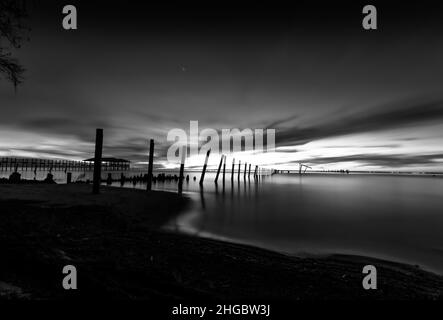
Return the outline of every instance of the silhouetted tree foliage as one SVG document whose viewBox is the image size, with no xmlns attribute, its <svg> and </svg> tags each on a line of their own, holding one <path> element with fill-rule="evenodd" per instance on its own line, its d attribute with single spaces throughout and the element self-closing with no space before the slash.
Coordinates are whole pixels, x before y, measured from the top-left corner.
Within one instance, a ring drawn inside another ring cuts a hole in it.
<svg viewBox="0 0 443 320">
<path fill-rule="evenodd" d="M 23 81 L 23 75 L 25 70 L 16 58 L 13 57 L 13 50 L 20 48 L 23 41 L 28 39 L 27 35 L 30 29 L 25 26 L 24 21 L 27 17 L 27 12 L 25 2 L 25 0 L 0 0 L 0 74 L 4 75 L 7 79 L 13 83 L 15 87 Z"/>
</svg>

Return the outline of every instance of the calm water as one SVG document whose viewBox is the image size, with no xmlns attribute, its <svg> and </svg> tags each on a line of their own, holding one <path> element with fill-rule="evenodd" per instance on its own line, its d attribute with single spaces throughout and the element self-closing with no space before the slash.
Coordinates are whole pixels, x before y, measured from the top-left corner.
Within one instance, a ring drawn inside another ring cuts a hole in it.
<svg viewBox="0 0 443 320">
<path fill-rule="evenodd" d="M 268 177 L 257 183 L 240 180 L 232 185 L 229 178 L 224 189 L 220 183 L 218 188 L 214 188 L 213 175 L 208 175 L 208 181 L 204 188 L 204 192 L 199 192 L 198 181 L 184 184 L 184 190 L 193 199 L 190 209 L 169 223 L 168 228 L 201 236 L 216 238 L 254 245 L 291 254 L 312 254 L 345 253 L 366 255 L 419 265 L 424 268 L 443 274 L 443 179 L 430 177 L 363 175 L 276 175 Z M 156 184 L 157 189 L 176 190 L 176 184 Z"/>
<path fill-rule="evenodd" d="M 192 199 L 189 209 L 169 223 L 166 228 L 201 236 L 248 244 L 296 255 L 337 253 L 360 254 L 419 265 L 424 268 L 443 274 L 443 178 L 437 177 L 362 175 L 319 175 L 309 174 L 301 177 L 297 175 L 277 175 L 266 177 L 257 183 L 241 179 L 239 183 L 236 176 L 232 185 L 229 173 L 224 188 L 221 182 L 215 187 L 213 173 L 207 173 L 203 190 L 198 187 L 199 174 L 190 172 L 190 181 L 183 184 L 183 192 Z M 155 183 L 154 189 L 177 192 L 177 184 L 173 182 Z M 126 183 L 125 187 L 136 188 L 146 188 L 143 184 Z M 56 175 L 59 182 L 66 182 L 64 172 Z M 79 176 L 83 179 L 82 172 L 73 174 L 74 180 Z M 120 173 L 112 173 L 115 178 L 119 177 Z M 88 172 L 85 177 L 90 178 Z"/>
</svg>

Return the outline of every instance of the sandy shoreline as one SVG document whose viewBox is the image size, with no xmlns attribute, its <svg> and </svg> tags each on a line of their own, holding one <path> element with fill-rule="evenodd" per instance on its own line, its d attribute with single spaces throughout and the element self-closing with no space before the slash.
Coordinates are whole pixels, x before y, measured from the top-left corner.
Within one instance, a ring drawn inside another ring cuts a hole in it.
<svg viewBox="0 0 443 320">
<path fill-rule="evenodd" d="M 0 268 L 0 298 L 41 299 L 75 298 L 88 299 L 112 298 L 123 299 L 218 299 L 253 298 L 310 300 L 315 299 L 443 299 L 443 277 L 422 270 L 417 267 L 364 257 L 337 255 L 321 258 L 297 258 L 257 248 L 160 231 L 160 226 L 186 207 L 189 200 L 172 193 L 103 187 L 103 192 L 97 196 L 90 194 L 91 186 L 81 184 L 63 185 L 17 185 L 1 184 L 0 189 L 0 250 L 2 257 Z M 379 280 L 379 290 L 365 291 L 362 287 L 362 267 L 367 264 L 377 265 Z M 63 278 L 62 267 L 68 264 L 76 265 L 79 276 L 79 290 L 64 291 L 61 284 Z"/>
</svg>

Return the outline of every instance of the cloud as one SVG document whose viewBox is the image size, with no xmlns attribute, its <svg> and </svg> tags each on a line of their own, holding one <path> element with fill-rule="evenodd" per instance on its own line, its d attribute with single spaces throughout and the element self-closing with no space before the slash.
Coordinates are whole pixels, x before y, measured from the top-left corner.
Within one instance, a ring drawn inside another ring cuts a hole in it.
<svg viewBox="0 0 443 320">
<path fill-rule="evenodd" d="M 304 162 L 311 164 L 320 165 L 343 162 L 359 162 L 366 165 L 396 168 L 414 166 L 426 166 L 432 163 L 440 162 L 441 164 L 443 157 L 443 153 L 438 153 L 434 154 L 409 155 L 405 154 L 394 155 L 384 154 L 359 154 L 346 156 L 326 157 L 322 157 L 307 159 Z"/>
<path fill-rule="evenodd" d="M 279 146 L 304 144 L 310 141 L 337 136 L 391 129 L 401 127 L 406 127 L 420 122 L 433 121 L 438 121 L 443 119 L 443 101 L 426 101 L 407 102 L 398 102 L 384 105 L 373 109 L 375 111 L 367 110 L 359 110 L 347 115 L 329 115 L 331 119 L 324 121 L 317 125 L 295 126 L 289 128 L 277 129 L 276 134 L 276 144 Z"/>
</svg>

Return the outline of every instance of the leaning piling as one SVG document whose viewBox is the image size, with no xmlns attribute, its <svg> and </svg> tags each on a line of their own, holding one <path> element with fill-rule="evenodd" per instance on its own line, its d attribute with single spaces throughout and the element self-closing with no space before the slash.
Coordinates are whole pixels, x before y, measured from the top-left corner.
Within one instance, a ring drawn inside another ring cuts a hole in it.
<svg viewBox="0 0 443 320">
<path fill-rule="evenodd" d="M 207 167 L 207 165 L 211 149 L 210 151 L 210 148 L 207 152 L 204 165 L 203 168 L 200 180 L 199 185 L 202 186 L 204 181 L 205 174 Z"/>
<path fill-rule="evenodd" d="M 219 182 L 218 181 L 218 179 L 221 169 L 223 163 L 224 155 L 222 155 L 221 158 L 218 168 L 217 173 L 215 179 L 215 183 Z"/>
</svg>

